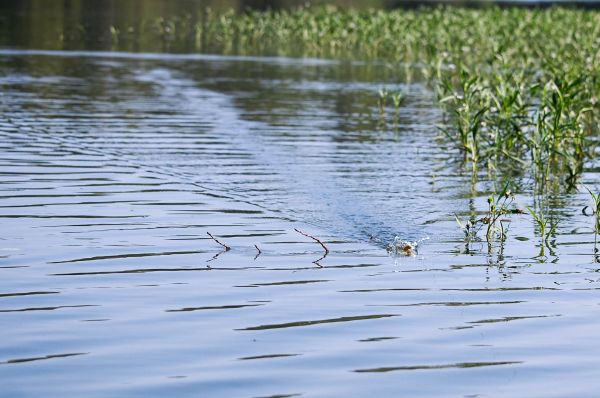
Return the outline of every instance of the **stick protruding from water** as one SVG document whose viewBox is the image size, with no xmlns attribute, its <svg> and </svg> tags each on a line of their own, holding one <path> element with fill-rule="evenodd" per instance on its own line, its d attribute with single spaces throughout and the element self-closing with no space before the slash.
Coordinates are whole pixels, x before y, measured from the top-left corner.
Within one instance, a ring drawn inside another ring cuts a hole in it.
<svg viewBox="0 0 600 398">
<path fill-rule="evenodd" d="M 215 242 L 224 247 L 225 251 L 227 251 L 231 250 L 231 247 L 221 242 L 217 239 L 209 232 L 207 232 L 207 235 L 215 241 Z"/>
<path fill-rule="evenodd" d="M 302 231 L 296 228 L 294 228 L 295 231 L 307 237 L 312 239 L 321 245 L 325 252 L 325 256 L 329 254 L 329 250 L 323 242 L 317 238 Z"/>
</svg>

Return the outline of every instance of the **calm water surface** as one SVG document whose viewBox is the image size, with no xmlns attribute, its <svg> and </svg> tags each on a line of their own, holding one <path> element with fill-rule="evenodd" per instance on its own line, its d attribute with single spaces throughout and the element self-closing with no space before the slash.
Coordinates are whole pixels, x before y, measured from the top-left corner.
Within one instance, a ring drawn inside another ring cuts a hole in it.
<svg viewBox="0 0 600 398">
<path fill-rule="evenodd" d="M 488 252 L 484 244 L 474 242 L 467 251 L 454 217 L 484 210 L 491 185 L 482 177 L 477 185 L 454 163 L 454 154 L 435 139 L 441 116 L 426 85 L 406 82 L 397 69 L 386 65 L 309 60 L 111 53 L 28 52 L 3 50 L 0 59 L 0 397 L 329 397 L 333 396 L 528 397 L 596 397 L 600 362 L 600 277 L 593 256 L 592 220 L 581 213 L 589 198 L 580 192 L 552 196 L 552 213 L 559 227 L 546 260 L 537 257 L 539 242 L 529 216 L 514 216 L 505 246 Z M 406 99 L 395 123 L 380 124 L 374 93 L 383 85 L 404 90 Z M 423 241 L 417 257 L 389 257 L 384 247 L 395 237 Z M 593 188 L 598 186 L 597 164 L 590 164 L 582 182 Z M 519 184 L 518 206 L 531 204 L 526 178 Z M 321 246 L 295 229 L 322 239 L 331 252 L 324 258 Z M 226 252 L 206 232 L 233 248 Z"/>
</svg>

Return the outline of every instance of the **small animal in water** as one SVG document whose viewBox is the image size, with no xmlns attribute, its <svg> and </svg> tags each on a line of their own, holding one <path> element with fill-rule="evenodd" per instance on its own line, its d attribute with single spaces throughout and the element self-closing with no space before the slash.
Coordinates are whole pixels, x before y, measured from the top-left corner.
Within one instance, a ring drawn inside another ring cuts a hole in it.
<svg viewBox="0 0 600 398">
<path fill-rule="evenodd" d="M 387 249 L 388 253 L 390 253 L 398 255 L 402 255 L 410 257 L 415 257 L 418 253 L 417 248 L 420 241 L 407 241 L 403 240 L 396 236 L 393 242 L 388 245 Z"/>
<path fill-rule="evenodd" d="M 400 249 L 402 253 L 403 254 L 407 256 L 416 256 L 417 252 L 417 247 L 416 242 L 402 242 Z"/>
</svg>

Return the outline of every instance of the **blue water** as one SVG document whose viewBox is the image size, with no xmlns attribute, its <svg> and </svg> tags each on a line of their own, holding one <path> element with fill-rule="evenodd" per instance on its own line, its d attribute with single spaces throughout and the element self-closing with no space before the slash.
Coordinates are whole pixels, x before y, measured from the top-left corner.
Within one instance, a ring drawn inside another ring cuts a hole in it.
<svg viewBox="0 0 600 398">
<path fill-rule="evenodd" d="M 490 184 L 483 171 L 474 185 L 455 160 L 455 154 L 437 137 L 441 114 L 425 84 L 404 82 L 401 72 L 388 65 L 293 59 L 113 53 L 5 51 L 0 52 L 0 304 L 0 397 L 158 397 L 379 396 L 484 397 L 527 396 L 538 397 L 595 396 L 598 363 L 598 266 L 594 263 L 592 221 L 580 211 L 589 201 L 584 191 L 556 195 L 551 208 L 559 226 L 547 257 L 538 258 L 539 240 L 528 215 L 514 216 L 503 248 L 475 241 L 467 249 L 453 215 L 463 218 L 484 211 Z M 376 106 L 376 91 L 383 86 L 403 90 L 406 100 L 395 119 L 391 107 L 382 122 Z M 396 236 L 410 241 L 425 238 L 416 257 L 389 257 L 384 247 Z M 581 183 L 595 188 L 599 179 L 591 164 Z M 517 205 L 532 204 L 524 178 Z M 325 243 L 328 256 L 319 244 L 295 228 Z M 207 232 L 232 249 L 227 252 Z"/>
</svg>

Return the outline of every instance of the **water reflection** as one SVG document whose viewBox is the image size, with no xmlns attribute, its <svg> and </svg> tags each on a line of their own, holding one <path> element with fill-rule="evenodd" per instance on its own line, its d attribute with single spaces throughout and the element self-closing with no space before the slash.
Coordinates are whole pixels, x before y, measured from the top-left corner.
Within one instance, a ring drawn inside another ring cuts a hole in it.
<svg viewBox="0 0 600 398">
<path fill-rule="evenodd" d="M 85 355 L 89 353 L 66 353 L 64 354 L 59 354 L 47 355 L 42 357 L 26 358 L 10 359 L 4 362 L 0 362 L 0 364 L 17 364 L 26 362 L 30 362 L 51 359 L 58 358 L 62 358 L 74 356 Z"/>
<path fill-rule="evenodd" d="M 384 367 L 368 369 L 358 369 L 354 372 L 361 373 L 381 373 L 397 371 L 431 370 L 440 369 L 457 368 L 459 369 L 492 366 L 511 365 L 523 363 L 519 361 L 506 361 L 504 362 L 470 362 L 453 364 L 435 365 L 424 365 L 406 366 Z"/>
<path fill-rule="evenodd" d="M 336 318 L 315 320 L 301 321 L 290 322 L 278 324 L 273 324 L 254 326 L 248 327 L 241 329 L 236 330 L 263 330 L 287 328 L 302 327 L 323 324 L 343 322 L 348 322 L 364 320 L 376 319 L 400 316 L 396 314 L 374 314 L 372 315 L 365 315 L 346 317 L 342 317 Z"/>
</svg>

